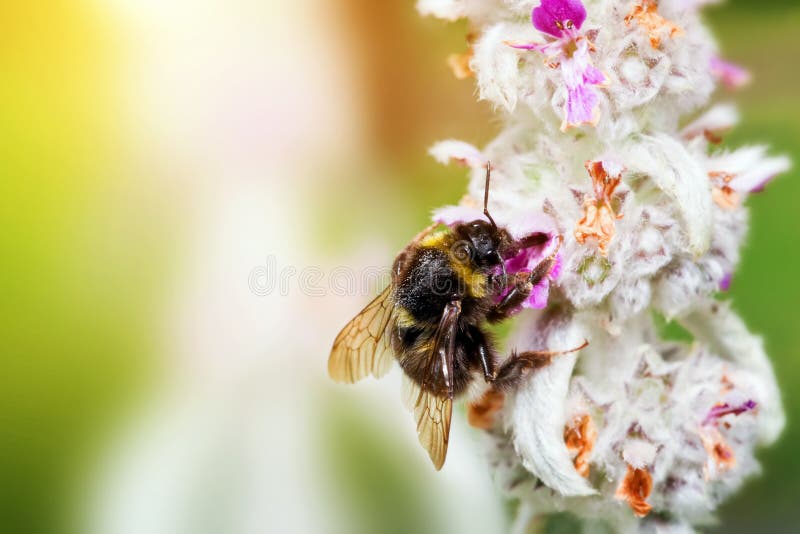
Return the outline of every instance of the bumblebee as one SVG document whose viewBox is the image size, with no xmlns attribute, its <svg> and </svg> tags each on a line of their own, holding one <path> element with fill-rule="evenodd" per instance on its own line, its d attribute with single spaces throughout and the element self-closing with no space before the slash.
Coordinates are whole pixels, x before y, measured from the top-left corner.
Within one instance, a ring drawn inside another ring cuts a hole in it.
<svg viewBox="0 0 800 534">
<path fill-rule="evenodd" d="M 506 276 L 504 261 L 526 248 L 543 244 L 551 237 L 547 234 L 535 234 L 522 240 L 514 240 L 506 230 L 497 226 L 487 209 L 491 169 L 487 163 L 483 212 L 486 218 L 458 224 L 439 231 L 435 224 L 418 235 L 402 250 L 393 263 L 391 284 L 342 329 L 334 341 L 328 364 L 329 375 L 337 382 L 354 383 L 371 374 L 378 378 L 386 374 L 396 360 L 404 372 L 403 400 L 415 417 L 419 440 L 438 471 L 444 465 L 448 446 L 453 400 L 465 392 L 477 374 L 498 390 L 513 388 L 527 370 L 547 365 L 553 356 L 577 350 L 558 352 L 545 351 L 514 353 L 500 364 L 485 325 L 504 320 L 516 310 L 554 266 L 557 250 L 542 261 L 529 273 L 520 273 L 513 277 Z"/>
</svg>

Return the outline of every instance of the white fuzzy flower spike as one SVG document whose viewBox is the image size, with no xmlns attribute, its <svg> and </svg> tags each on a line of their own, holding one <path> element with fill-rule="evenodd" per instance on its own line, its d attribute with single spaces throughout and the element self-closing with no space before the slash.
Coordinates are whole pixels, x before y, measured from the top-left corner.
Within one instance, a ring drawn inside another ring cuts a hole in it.
<svg viewBox="0 0 800 534">
<path fill-rule="evenodd" d="M 745 70 L 721 60 L 716 45 L 700 19 L 699 9 L 712 0 L 419 0 L 419 12 L 449 20 L 466 17 L 475 38 L 469 66 L 480 98 L 492 102 L 503 117 L 505 129 L 483 150 L 453 139 L 436 144 L 430 152 L 440 163 L 458 162 L 470 169 L 471 180 L 463 204 L 435 211 L 435 220 L 445 222 L 469 212 L 479 219 L 486 161 L 492 162 L 492 216 L 513 233 L 530 219 L 564 237 L 558 262 L 531 311 L 521 314 L 511 344 L 516 350 L 569 349 L 587 338 L 591 345 L 577 353 L 562 355 L 529 376 L 513 391 L 488 390 L 468 411 L 471 424 L 486 431 L 489 462 L 503 491 L 521 501 L 515 529 L 521 532 L 547 514 L 569 511 L 587 526 L 626 532 L 688 532 L 713 520 L 713 510 L 759 468 L 754 453 L 757 446 L 771 444 L 783 429 L 784 419 L 777 383 L 762 344 L 727 304 L 714 298 L 729 287 L 747 231 L 746 199 L 789 168 L 789 161 L 757 146 L 722 150 L 717 147 L 739 119 L 735 108 L 728 103 L 705 109 L 716 86 L 736 87 Z M 665 318 L 679 322 L 693 338 L 690 343 L 664 340 L 658 325 Z"/>
</svg>

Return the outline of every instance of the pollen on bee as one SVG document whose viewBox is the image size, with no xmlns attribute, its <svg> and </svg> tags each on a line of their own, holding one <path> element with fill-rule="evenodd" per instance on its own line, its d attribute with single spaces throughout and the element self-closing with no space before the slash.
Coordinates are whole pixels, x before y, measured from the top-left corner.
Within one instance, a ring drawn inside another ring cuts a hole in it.
<svg viewBox="0 0 800 534">
<path fill-rule="evenodd" d="M 412 315 L 406 309 L 401 306 L 396 306 L 394 313 L 395 321 L 397 326 L 406 328 L 411 327 L 416 325 L 416 322 Z"/>
<path fill-rule="evenodd" d="M 421 247 L 432 248 L 437 246 L 444 242 L 445 234 L 441 232 L 435 232 L 423 238 L 419 243 Z"/>
</svg>

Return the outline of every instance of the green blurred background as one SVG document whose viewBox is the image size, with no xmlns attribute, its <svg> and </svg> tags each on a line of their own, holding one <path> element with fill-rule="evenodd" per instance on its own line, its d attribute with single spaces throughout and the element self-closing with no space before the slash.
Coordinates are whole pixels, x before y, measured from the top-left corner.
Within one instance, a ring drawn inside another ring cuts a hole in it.
<svg viewBox="0 0 800 534">
<path fill-rule="evenodd" d="M 206 164 L 193 162 L 193 154 L 159 146 L 159 135 L 186 117 L 162 109 L 152 115 L 163 122 L 139 124 L 141 78 L 161 74 L 139 68 L 147 26 L 134 2 L 54 2 L 7 2 L 0 18 L 0 163 L 2 175 L 2 316 L 3 370 L 0 388 L 0 529 L 4 532 L 82 532 L 98 460 L 129 419 L 169 383 L 170 320 L 164 318 L 185 275 L 187 252 L 206 218 L 193 178 Z M 292 186 L 303 192 L 291 220 L 270 230 L 282 235 L 301 222 L 308 231 L 292 234 L 317 262 L 343 261 L 362 251 L 361 242 L 379 243 L 389 255 L 424 225 L 430 208 L 458 200 L 464 188 L 462 171 L 438 167 L 425 153 L 433 141 L 454 136 L 479 144 L 491 138 L 498 126 L 487 106 L 475 102 L 471 83 L 453 80 L 443 58 L 464 48 L 465 25 L 419 18 L 410 2 L 335 1 L 306 28 L 307 14 L 323 8 L 311 2 L 307 12 L 290 13 L 276 4 L 254 11 L 235 2 L 219 10 L 241 10 L 268 29 L 284 19 L 293 25 L 276 39 L 290 48 L 322 31 L 341 42 L 341 79 L 326 106 L 350 102 L 357 128 L 347 127 L 335 116 L 319 151 L 285 164 L 300 169 Z M 793 170 L 749 201 L 753 228 L 730 295 L 753 331 L 763 333 L 783 391 L 788 423 L 779 444 L 760 453 L 765 472 L 722 508 L 720 532 L 791 532 L 800 518 L 800 465 L 795 456 L 800 437 L 800 368 L 793 362 L 800 346 L 797 305 L 800 300 L 800 227 L 791 217 L 800 194 L 800 170 Z M 312 299 L 300 329 L 320 338 L 320 353 L 302 355 L 319 376 L 310 392 L 313 434 L 326 452 L 320 457 L 345 513 L 360 517 L 351 532 L 439 532 L 437 495 L 405 465 L 424 466 L 418 456 L 395 443 L 396 426 L 364 411 L 356 399 L 322 380 L 327 342 L 346 316 L 329 310 L 323 314 Z M 800 49 L 800 9 L 794 1 L 730 1 L 705 13 L 727 58 L 746 65 L 755 74 L 752 85 L 734 96 L 744 118 L 726 144 L 766 143 L 800 162 L 800 77 L 795 60 Z M 149 17 L 170 17 L 174 27 L 194 23 L 191 4 L 173 12 L 157 11 Z M 268 132 L 248 133 L 254 155 L 273 140 Z M 292 67 L 299 72 L 318 68 L 313 52 Z M 339 132 L 358 131 L 344 150 L 337 145 Z M 177 82 L 177 95 L 193 95 L 199 88 Z M 272 211 L 282 199 L 266 194 L 263 209 Z M 266 158 L 254 167 L 269 175 L 272 160 Z M 177 130 L 175 138 L 195 140 L 196 132 Z M 274 120 L 270 109 L 247 120 Z M 238 145 L 220 161 L 237 161 Z M 225 129 L 213 120 L 196 128 Z M 252 325 L 270 335 L 270 323 Z M 152 46 L 170 46 L 169 38 Z M 261 248 L 269 253 L 269 235 Z"/>
</svg>

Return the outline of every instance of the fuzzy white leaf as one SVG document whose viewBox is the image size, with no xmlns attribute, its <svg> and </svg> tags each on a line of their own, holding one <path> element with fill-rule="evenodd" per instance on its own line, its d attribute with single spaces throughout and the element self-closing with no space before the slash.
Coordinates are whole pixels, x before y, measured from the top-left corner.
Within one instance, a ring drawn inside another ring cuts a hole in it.
<svg viewBox="0 0 800 534">
<path fill-rule="evenodd" d="M 577 357 L 576 353 L 557 357 L 552 364 L 536 372 L 515 396 L 514 403 L 511 414 L 511 424 L 514 430 L 514 446 L 524 466 L 550 488 L 566 496 L 591 495 L 597 493 L 575 469 L 564 442 L 565 408 L 570 379 Z"/>
<path fill-rule="evenodd" d="M 680 143 L 667 134 L 657 134 L 652 136 L 642 136 L 626 145 L 624 161 L 630 171 L 647 175 L 674 202 L 675 208 L 681 221 L 688 251 L 695 257 L 699 257 L 707 251 L 710 245 L 712 232 L 712 202 L 710 181 L 705 170 L 696 159 L 692 157 Z"/>
<path fill-rule="evenodd" d="M 519 74 L 519 53 L 504 42 L 510 40 L 523 40 L 531 36 L 530 25 L 501 23 L 489 27 L 475 46 L 475 55 L 472 63 L 477 77 L 480 98 L 488 100 L 510 112 L 516 107 L 521 87 L 522 80 Z"/>
</svg>

